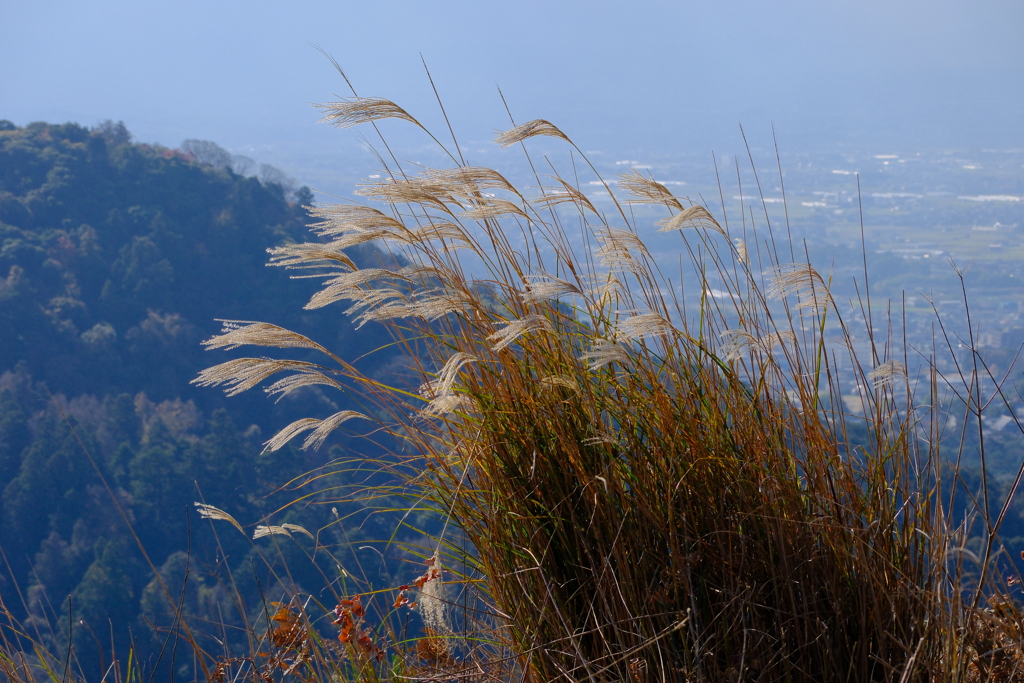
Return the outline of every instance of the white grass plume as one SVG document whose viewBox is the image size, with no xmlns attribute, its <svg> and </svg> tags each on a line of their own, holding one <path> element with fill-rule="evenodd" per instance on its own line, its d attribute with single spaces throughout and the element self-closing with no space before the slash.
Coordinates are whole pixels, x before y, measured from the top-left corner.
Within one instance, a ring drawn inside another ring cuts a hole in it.
<svg viewBox="0 0 1024 683">
<path fill-rule="evenodd" d="M 357 204 L 350 205 L 340 204 L 313 207 L 308 211 L 311 217 L 323 219 L 309 226 L 312 231 L 321 236 L 331 236 L 352 233 L 362 233 L 374 231 L 399 232 L 407 230 L 404 224 L 392 217 L 385 214 L 378 209 Z"/>
<path fill-rule="evenodd" d="M 722 332 L 720 336 L 722 342 L 720 350 L 727 362 L 739 360 L 747 349 L 756 349 L 768 354 L 777 346 L 787 343 L 795 343 L 796 337 L 793 332 L 785 330 L 765 335 L 759 338 L 744 330 L 735 329 Z"/>
<path fill-rule="evenodd" d="M 656 222 L 660 227 L 658 232 L 669 232 L 683 229 L 689 226 L 701 226 L 727 236 L 726 231 L 703 206 L 695 204 L 673 216 Z"/>
<path fill-rule="evenodd" d="M 624 341 L 652 336 L 670 336 L 676 332 L 675 327 L 660 314 L 650 312 L 629 316 L 617 324 L 614 335 L 616 340 Z"/>
<path fill-rule="evenodd" d="M 586 209 L 596 215 L 600 215 L 589 199 L 578 189 L 560 177 L 554 176 L 554 180 L 560 183 L 561 187 L 551 187 L 543 188 L 544 194 L 531 200 L 532 205 L 539 208 L 549 208 L 565 203 L 573 203 L 582 211 Z"/>
<path fill-rule="evenodd" d="M 514 203 L 507 200 L 499 199 L 491 199 L 486 203 L 480 205 L 461 214 L 460 218 L 464 220 L 485 220 L 500 217 L 506 215 L 514 215 L 526 219 L 528 217 L 525 211 Z"/>
<path fill-rule="evenodd" d="M 228 513 L 213 506 L 198 502 L 194 503 L 201 518 L 207 519 L 227 521 L 244 534 L 246 533 L 242 527 L 233 516 Z"/>
<path fill-rule="evenodd" d="M 447 205 L 449 203 L 459 204 L 456 198 L 449 193 L 445 188 L 422 177 L 408 178 L 391 178 L 361 184 L 355 192 L 356 195 L 391 204 L 410 204 L 433 208 L 452 216 L 451 211 Z"/>
<path fill-rule="evenodd" d="M 642 272 L 644 268 L 639 257 L 651 258 L 646 246 L 638 236 L 628 230 L 606 227 L 595 230 L 596 237 L 602 246 L 594 253 L 598 262 L 610 269 L 638 273 Z"/>
<path fill-rule="evenodd" d="M 735 238 L 733 240 L 737 257 L 740 263 L 745 265 L 749 265 L 749 258 L 746 243 L 741 238 Z"/>
<path fill-rule="evenodd" d="M 788 296 L 795 295 L 801 300 L 796 309 L 812 308 L 816 313 L 820 313 L 826 308 L 833 303 L 831 296 L 820 274 L 809 263 L 791 263 L 767 270 L 768 280 L 767 297 L 771 299 L 783 299 Z"/>
<path fill-rule="evenodd" d="M 630 366 L 633 362 L 626 350 L 621 344 L 611 340 L 598 338 L 594 342 L 589 350 L 582 355 L 583 360 L 589 361 L 588 367 L 592 372 L 612 363 Z"/>
<path fill-rule="evenodd" d="M 278 395 L 276 401 L 284 397 L 302 387 L 316 385 L 325 385 L 340 390 L 344 390 L 341 384 L 318 371 L 310 370 L 291 375 L 276 381 L 263 389 L 270 396 Z"/>
<path fill-rule="evenodd" d="M 555 332 L 551 321 L 542 315 L 532 314 L 517 320 L 507 322 L 505 327 L 497 332 L 487 337 L 488 341 L 495 342 L 492 351 L 498 352 L 508 347 L 523 335 L 532 332 L 540 331 Z"/>
<path fill-rule="evenodd" d="M 428 417 L 438 417 L 458 411 L 468 411 L 474 408 L 477 404 L 472 399 L 466 396 L 452 393 L 439 396 L 430 401 L 426 407 L 420 411 L 423 416 Z"/>
<path fill-rule="evenodd" d="M 452 634 L 452 628 L 448 612 L 447 590 L 442 576 L 443 570 L 439 557 L 435 554 L 432 559 L 428 573 L 429 578 L 422 585 L 419 590 L 418 608 L 424 625 L 438 634 Z"/>
<path fill-rule="evenodd" d="M 295 421 L 281 430 L 271 439 L 266 442 L 263 453 L 277 451 L 293 438 L 304 431 L 315 430 L 305 440 L 302 446 L 302 450 L 319 448 L 331 432 L 347 420 L 354 419 L 371 419 L 365 415 L 356 411 L 346 410 L 335 414 L 323 420 L 312 418 L 303 418 Z"/>
<path fill-rule="evenodd" d="M 465 198 L 469 200 L 478 199 L 483 195 L 483 190 L 502 190 L 518 196 L 518 190 L 498 171 L 485 167 L 465 166 L 448 169 L 428 169 L 424 174 L 443 188 L 451 195 Z"/>
<path fill-rule="evenodd" d="M 626 200 L 626 204 L 660 204 L 683 212 L 683 207 L 679 200 L 662 184 L 632 169 L 632 171 L 621 174 L 618 179 L 618 185 L 637 199 Z"/>
<path fill-rule="evenodd" d="M 541 136 L 555 137 L 571 143 L 570 139 L 566 135 L 550 122 L 542 119 L 536 119 L 517 126 L 507 131 L 501 132 L 496 136 L 494 141 L 503 148 L 516 144 L 532 137 Z"/>
<path fill-rule="evenodd" d="M 220 349 L 230 350 L 246 345 L 250 345 L 283 348 L 300 348 L 316 350 L 330 355 L 326 348 L 302 335 L 269 323 L 249 321 L 217 320 L 223 324 L 221 333 L 201 343 L 209 350 Z"/>
<path fill-rule="evenodd" d="M 565 280 L 546 274 L 530 275 L 525 278 L 526 291 L 522 292 L 521 297 L 524 302 L 537 302 L 547 299 L 556 299 L 561 296 L 568 294 L 582 295 L 583 293 L 579 287 Z"/>
<path fill-rule="evenodd" d="M 348 243 L 342 244 L 335 242 L 326 244 L 320 243 L 306 243 L 285 245 L 266 249 L 270 256 L 268 265 L 290 268 L 305 267 L 343 267 L 349 270 L 357 270 L 356 264 L 340 249 L 354 245 Z"/>
<path fill-rule="evenodd" d="M 253 536 L 253 540 L 272 535 L 282 535 L 292 537 L 292 532 L 302 533 L 315 541 L 315 536 L 303 527 L 296 524 L 287 523 L 279 526 L 271 525 L 260 525 L 256 527 Z"/>
<path fill-rule="evenodd" d="M 254 387 L 269 377 L 279 372 L 286 371 L 308 374 L 319 373 L 324 367 L 303 361 L 281 360 L 265 358 L 242 358 L 229 361 L 204 369 L 190 383 L 205 387 L 226 385 L 224 391 L 229 396 L 234 396 Z"/>
<path fill-rule="evenodd" d="M 437 374 L 435 379 L 422 385 L 419 390 L 421 395 L 427 398 L 434 398 L 450 394 L 460 371 L 465 365 L 478 361 L 477 357 L 464 352 L 458 352 L 449 358 Z"/>
<path fill-rule="evenodd" d="M 383 98 L 346 98 L 336 102 L 330 102 L 313 105 L 326 113 L 319 121 L 340 128 L 346 128 L 365 123 L 391 118 L 408 121 L 422 129 L 422 125 L 402 108 L 393 102 Z"/>
<path fill-rule="evenodd" d="M 867 378 L 873 381 L 876 387 L 885 385 L 896 381 L 898 378 L 907 376 L 906 369 L 901 361 L 893 359 L 885 362 L 881 364 L 868 373 Z"/>
</svg>

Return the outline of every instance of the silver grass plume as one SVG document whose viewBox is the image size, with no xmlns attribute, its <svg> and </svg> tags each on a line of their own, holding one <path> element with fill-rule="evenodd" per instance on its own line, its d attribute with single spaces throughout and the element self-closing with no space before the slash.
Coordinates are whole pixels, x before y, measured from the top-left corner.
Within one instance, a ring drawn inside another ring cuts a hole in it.
<svg viewBox="0 0 1024 683">
<path fill-rule="evenodd" d="M 309 362 L 263 358 L 240 358 L 225 362 L 203 370 L 190 383 L 204 387 L 226 385 L 224 390 L 227 396 L 234 396 L 254 387 L 267 378 L 279 372 L 290 371 L 305 374 L 319 373 L 324 367 Z"/>
<path fill-rule="evenodd" d="M 430 179 L 446 189 L 449 194 L 471 200 L 480 198 L 485 190 L 502 190 L 518 196 L 519 192 L 502 174 L 495 170 L 484 167 L 465 166 L 448 169 L 429 169 L 424 173 Z"/>
<path fill-rule="evenodd" d="M 781 331 L 769 334 L 759 338 L 743 330 L 735 329 L 725 331 L 719 336 L 722 340 L 721 350 L 727 362 L 739 360 L 747 349 L 756 349 L 768 354 L 777 346 L 787 343 L 795 343 L 796 337 L 792 331 Z"/>
<path fill-rule="evenodd" d="M 279 526 L 269 525 L 260 525 L 256 527 L 253 536 L 253 540 L 272 535 L 282 535 L 292 537 L 292 532 L 302 533 L 310 538 L 315 540 L 314 535 L 300 525 L 287 523 Z"/>
<path fill-rule="evenodd" d="M 800 299 L 797 309 L 812 308 L 816 313 L 820 313 L 833 303 L 831 296 L 820 274 L 808 263 L 793 263 L 773 268 L 766 272 L 769 278 L 769 285 L 766 292 L 769 299 L 782 299 L 791 295 L 797 295 Z"/>
<path fill-rule="evenodd" d="M 528 219 L 526 212 L 520 207 L 510 201 L 501 199 L 489 199 L 487 202 L 465 212 L 460 215 L 461 220 L 485 220 L 495 218 L 506 215 L 512 215 Z"/>
<path fill-rule="evenodd" d="M 439 396 L 430 401 L 426 407 L 420 411 L 421 415 L 428 417 L 438 417 L 458 411 L 468 411 L 475 407 L 476 403 L 469 397 L 453 393 Z"/>
<path fill-rule="evenodd" d="M 436 553 L 429 564 L 428 577 L 420 589 L 419 594 L 418 606 L 424 625 L 438 634 L 450 634 L 452 629 L 448 613 L 448 604 L 446 587 L 442 575 L 444 569 Z"/>
<path fill-rule="evenodd" d="M 568 294 L 583 295 L 581 289 L 568 281 L 545 274 L 538 274 L 524 277 L 526 289 L 521 295 L 522 300 L 527 303 L 536 302 L 547 299 L 556 299 L 561 296 Z"/>
<path fill-rule="evenodd" d="M 631 316 L 619 322 L 616 326 L 614 336 L 617 341 L 624 341 L 652 336 L 669 336 L 676 332 L 675 327 L 661 315 L 653 312 L 648 312 Z"/>
<path fill-rule="evenodd" d="M 357 311 L 362 310 L 354 319 L 358 321 L 357 329 L 372 321 L 377 322 L 401 318 L 420 318 L 429 322 L 433 322 L 449 314 L 466 312 L 480 304 L 471 294 L 459 289 L 439 289 L 421 293 L 411 298 L 405 296 L 395 290 L 356 290 L 365 293 L 364 298 L 344 312 L 352 316 Z"/>
<path fill-rule="evenodd" d="M 300 372 L 278 380 L 263 389 L 270 396 L 278 395 L 276 401 L 280 401 L 285 396 L 302 387 L 316 385 L 325 385 L 343 391 L 342 385 L 319 371 L 312 370 Z"/>
<path fill-rule="evenodd" d="M 658 232 L 667 232 L 680 230 L 690 225 L 702 226 L 726 236 L 727 234 L 723 227 L 718 223 L 704 207 L 696 204 L 673 216 L 656 222 L 660 227 Z"/>
<path fill-rule="evenodd" d="M 465 365 L 478 361 L 477 357 L 464 352 L 458 352 L 449 358 L 437 374 L 437 378 L 420 386 L 420 394 L 426 398 L 434 398 L 451 393 L 452 389 L 460 371 Z"/>
<path fill-rule="evenodd" d="M 618 363 L 622 365 L 634 365 L 632 360 L 623 346 L 618 342 L 606 339 L 598 338 L 594 342 L 589 350 L 581 358 L 589 362 L 588 367 L 592 372 L 612 363 Z"/>
<path fill-rule="evenodd" d="M 607 279 L 603 284 L 594 286 L 587 290 L 588 294 L 600 300 L 613 295 L 621 288 L 621 283 L 613 273 L 609 273 Z"/>
<path fill-rule="evenodd" d="M 745 242 L 739 238 L 734 238 L 733 242 L 735 247 L 737 258 L 741 264 L 749 265 L 749 260 L 747 248 Z"/>
<path fill-rule="evenodd" d="M 621 174 L 618 179 L 619 186 L 637 198 L 625 201 L 628 204 L 660 204 L 683 212 L 683 207 L 679 200 L 664 185 L 634 170 Z"/>
<path fill-rule="evenodd" d="M 491 351 L 498 352 L 508 347 L 523 335 L 532 332 L 541 331 L 554 332 L 554 328 L 550 320 L 541 315 L 531 314 L 517 320 L 507 322 L 504 328 L 487 337 L 487 341 L 496 342 Z"/>
<path fill-rule="evenodd" d="M 207 519 L 227 521 L 244 534 L 246 533 L 240 524 L 230 514 L 211 505 L 195 502 L 194 504 L 201 518 Z"/>
<path fill-rule="evenodd" d="M 452 212 L 446 204 L 452 203 L 461 205 L 454 196 L 449 193 L 446 188 L 423 177 L 413 178 L 388 178 L 377 181 L 365 183 L 359 186 L 354 194 L 390 204 L 411 204 L 434 208 L 452 216 Z"/>
<path fill-rule="evenodd" d="M 290 268 L 303 267 L 343 267 L 349 270 L 357 270 L 356 265 L 341 249 L 354 245 L 337 241 L 330 243 L 306 243 L 285 245 L 267 249 L 270 256 L 268 265 Z"/>
<path fill-rule="evenodd" d="M 596 215 L 600 215 L 589 199 L 577 188 L 570 184 L 560 177 L 554 176 L 554 180 L 560 183 L 561 187 L 552 187 L 542 188 L 544 194 L 531 200 L 532 204 L 536 207 L 550 208 L 565 203 L 574 203 L 582 212 L 585 208 Z"/>
<path fill-rule="evenodd" d="M 867 378 L 873 381 L 876 387 L 885 385 L 893 382 L 898 378 L 907 376 L 906 369 L 902 362 L 894 359 L 885 362 L 881 364 L 868 373 Z"/>
<path fill-rule="evenodd" d="M 365 123 L 391 118 L 405 120 L 421 128 L 421 124 L 403 109 L 392 101 L 382 98 L 346 98 L 336 102 L 330 102 L 313 105 L 318 109 L 326 112 L 319 122 L 326 123 L 339 128 L 346 128 Z"/>
<path fill-rule="evenodd" d="M 595 253 L 598 262 L 610 269 L 631 272 L 638 274 L 644 270 L 639 257 L 650 257 L 647 247 L 638 236 L 627 230 L 607 227 L 597 229 L 595 232 L 601 246 Z"/>
<path fill-rule="evenodd" d="M 570 139 L 552 123 L 542 119 L 536 119 L 517 126 L 507 131 L 501 132 L 495 137 L 494 142 L 504 148 L 536 136 L 544 136 L 555 137 L 571 143 Z"/>
<path fill-rule="evenodd" d="M 316 350 L 326 354 L 330 355 L 327 349 L 307 337 L 272 324 L 260 322 L 228 320 L 217 320 L 223 324 L 221 333 L 201 343 L 209 350 L 220 349 L 230 350 L 246 345 L 263 346 L 281 348 L 300 348 Z"/>
<path fill-rule="evenodd" d="M 324 282 L 324 288 L 314 294 L 304 308 L 310 310 L 320 308 L 342 300 L 352 300 L 363 303 L 369 297 L 382 296 L 371 292 L 396 292 L 396 290 L 384 288 L 380 289 L 361 289 L 361 286 L 378 280 L 387 279 L 410 280 L 403 273 L 377 268 L 372 268 L 355 271 L 332 278 Z"/>
<path fill-rule="evenodd" d="M 312 418 L 303 418 L 295 421 L 281 430 L 271 439 L 266 442 L 263 453 L 277 451 L 298 434 L 313 429 L 313 433 L 305 439 L 301 449 L 318 448 L 332 431 L 349 419 L 364 419 L 369 420 L 370 418 L 356 411 L 346 410 L 335 414 L 323 420 Z"/>
<path fill-rule="evenodd" d="M 380 230 L 387 231 L 403 231 L 407 228 L 399 221 L 374 208 L 356 204 L 351 205 L 337 204 L 309 208 L 310 217 L 323 219 L 318 223 L 314 223 L 309 226 L 312 231 L 321 236 L 328 236 L 353 232 L 360 233 Z"/>
<path fill-rule="evenodd" d="M 437 240 L 451 243 L 447 248 L 467 248 L 477 252 L 477 247 L 465 232 L 461 226 L 451 222 L 432 222 L 414 229 L 409 235 L 409 244 L 421 244 L 431 240 Z"/>
</svg>

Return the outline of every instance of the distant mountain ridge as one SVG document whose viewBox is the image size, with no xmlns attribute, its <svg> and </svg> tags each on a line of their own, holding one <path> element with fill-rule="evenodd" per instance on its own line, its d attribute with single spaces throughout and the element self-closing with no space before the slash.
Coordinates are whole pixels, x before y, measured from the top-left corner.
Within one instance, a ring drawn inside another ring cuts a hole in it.
<svg viewBox="0 0 1024 683">
<path fill-rule="evenodd" d="M 313 203 L 309 188 L 291 189 L 270 171 L 251 178 L 223 165 L 201 163 L 193 152 L 133 143 L 124 125 L 107 123 L 92 129 L 74 124 L 35 123 L 22 127 L 0 120 L 0 544 L 8 563 L 0 566 L 0 598 L 9 610 L 55 648 L 66 646 L 68 633 L 45 634 L 69 611 L 102 634 L 115 624 L 114 639 L 122 656 L 133 631 L 141 655 L 155 655 L 159 645 L 149 625 L 171 623 L 163 597 L 102 482 L 110 485 L 163 577 L 180 591 L 191 527 L 193 566 L 216 567 L 221 580 L 234 582 L 256 607 L 258 582 L 266 591 L 275 584 L 247 539 L 231 530 L 221 538 L 223 557 L 205 525 L 188 512 L 199 499 L 231 511 L 245 525 L 262 521 L 294 496 L 274 489 L 325 460 L 329 454 L 307 455 L 288 448 L 261 456 L 262 440 L 295 417 L 336 412 L 347 398 L 311 387 L 276 404 L 256 395 L 226 400 L 221 392 L 189 385 L 199 370 L 230 356 L 207 354 L 199 344 L 221 327 L 215 319 L 265 320 L 304 332 L 355 359 L 391 341 L 368 327 L 357 334 L 339 312 L 302 310 L 316 284 L 265 268 L 267 247 L 311 239 L 303 206 Z M 230 601 L 215 582 L 194 572 L 185 604 L 186 615 L 214 620 Z M 280 513 L 272 523 L 292 522 L 315 530 L 327 524 L 327 507 L 307 506 Z M 380 263 L 382 257 L 370 246 L 350 251 L 356 261 Z M 391 356 L 372 353 L 361 367 L 384 372 Z M 98 653 L 80 644 L 75 651 L 86 669 L 99 662 Z M 295 580 L 323 581 L 312 565 L 299 563 L 315 573 Z M 98 473 L 78 442 L 79 436 L 98 466 Z M 332 543 L 330 531 L 320 538 L 321 547 Z M 373 523 L 349 536 L 373 532 Z"/>
</svg>

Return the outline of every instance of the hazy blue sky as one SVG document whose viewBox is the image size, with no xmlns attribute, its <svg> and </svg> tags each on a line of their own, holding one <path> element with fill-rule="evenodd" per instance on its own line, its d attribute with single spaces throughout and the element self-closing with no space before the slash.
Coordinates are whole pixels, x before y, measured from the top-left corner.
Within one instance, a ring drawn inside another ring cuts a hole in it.
<svg viewBox="0 0 1024 683">
<path fill-rule="evenodd" d="M 587 148 L 703 151 L 735 144 L 737 121 L 759 140 L 767 139 L 772 121 L 786 149 L 840 145 L 1021 147 L 1024 135 L 1024 1 L 931 0 L 636 2 L 526 0 L 518 2 L 388 2 L 217 0 L 161 2 L 106 0 L 0 0 L 0 116 L 21 124 L 39 120 L 93 124 L 105 118 L 123 119 L 139 140 L 175 146 L 188 137 L 211 139 L 233 150 L 285 160 L 295 173 L 303 155 L 347 150 L 353 138 L 318 125 L 309 104 L 349 93 L 328 62 L 308 44 L 317 42 L 346 68 L 360 94 L 391 97 L 436 129 L 442 125 L 419 58 L 424 56 L 462 137 L 481 142 L 508 123 L 495 88 L 502 87 L 517 119 L 550 118 Z"/>
</svg>

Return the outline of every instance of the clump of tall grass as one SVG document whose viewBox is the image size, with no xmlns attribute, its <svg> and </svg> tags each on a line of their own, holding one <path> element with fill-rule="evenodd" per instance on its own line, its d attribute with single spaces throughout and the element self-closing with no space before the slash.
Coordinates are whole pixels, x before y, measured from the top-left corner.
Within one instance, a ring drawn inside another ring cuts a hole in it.
<svg viewBox="0 0 1024 683">
<path fill-rule="evenodd" d="M 431 563 L 456 555 L 484 578 L 475 584 L 488 613 L 461 624 L 488 632 L 455 634 L 444 611 L 440 579 L 421 595 L 434 639 L 488 638 L 506 658 L 457 660 L 448 645 L 433 645 L 434 676 L 609 681 L 822 681 L 1011 679 L 1019 674 L 1019 612 L 1000 590 L 991 542 L 972 576 L 957 553 L 967 533 L 945 499 L 956 479 L 939 452 L 939 382 L 934 366 L 922 390 L 908 380 L 903 348 L 873 341 L 871 359 L 857 359 L 849 326 L 822 273 L 756 231 L 749 246 L 707 207 L 678 196 L 637 170 L 606 181 L 567 135 L 550 122 L 537 119 L 498 134 L 498 145 L 528 147 L 537 135 L 561 140 L 573 173 L 536 176 L 539 187 L 529 193 L 496 170 L 464 164 L 456 142 L 450 168 L 410 168 L 382 155 L 382 177 L 365 181 L 355 193 L 367 201 L 310 208 L 317 241 L 274 248 L 270 262 L 325 280 L 306 308 L 341 303 L 357 325 L 386 324 L 419 378 L 412 386 L 386 386 L 311 339 L 266 323 L 229 322 L 208 347 L 268 346 L 321 352 L 323 363 L 250 357 L 206 369 L 196 381 L 238 393 L 282 373 L 265 391 L 282 396 L 307 385 L 361 385 L 366 411 L 297 420 L 266 443 L 273 450 L 303 434 L 303 448 L 318 448 L 336 429 L 368 424 L 397 443 L 388 470 L 402 477 L 405 494 L 443 515 L 446 525 Z M 645 245 L 643 224 L 633 218 L 637 205 L 659 210 L 659 230 L 678 232 L 685 279 L 698 280 L 699 302 L 687 304 Z M 327 123 L 345 127 L 392 118 L 423 128 L 415 117 L 387 99 L 355 98 L 322 105 Z M 358 269 L 344 249 L 373 240 L 387 247 L 397 265 Z M 849 376 L 861 387 L 862 415 L 851 415 L 842 402 L 841 353 Z M 612 200 L 600 210 L 582 189 L 581 176 L 595 176 Z M 455 529 L 471 543 L 467 553 L 446 535 Z"/>
</svg>

